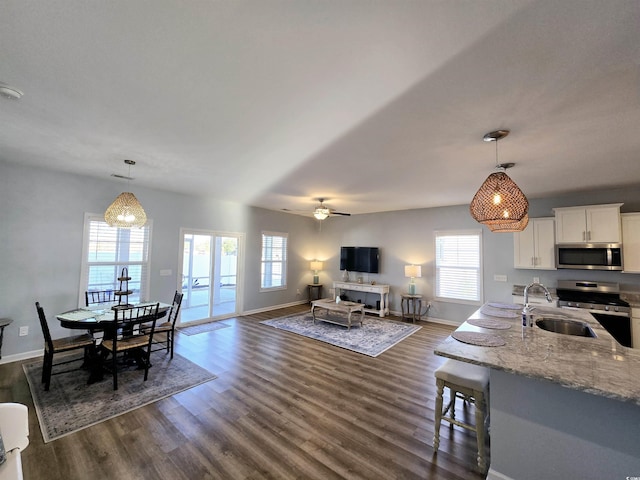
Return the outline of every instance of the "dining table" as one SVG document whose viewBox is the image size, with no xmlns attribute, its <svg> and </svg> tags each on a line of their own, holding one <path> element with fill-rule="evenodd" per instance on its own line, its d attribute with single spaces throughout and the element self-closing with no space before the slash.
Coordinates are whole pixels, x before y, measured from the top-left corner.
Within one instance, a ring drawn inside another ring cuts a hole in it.
<svg viewBox="0 0 640 480">
<path fill-rule="evenodd" d="M 98 348 L 104 338 L 114 338 L 108 336 L 110 335 L 115 323 L 115 312 L 114 307 L 120 306 L 114 302 L 108 304 L 95 304 L 88 307 L 80 307 L 57 314 L 56 317 L 62 327 L 70 329 L 88 331 L 96 340 L 94 347 L 88 353 L 86 367 L 89 371 L 88 385 L 94 383 L 103 379 L 103 373 L 104 359 Z M 129 305 L 135 307 L 159 305 L 158 310 L 158 319 L 166 316 L 172 305 L 161 302 L 141 302 Z"/>
</svg>

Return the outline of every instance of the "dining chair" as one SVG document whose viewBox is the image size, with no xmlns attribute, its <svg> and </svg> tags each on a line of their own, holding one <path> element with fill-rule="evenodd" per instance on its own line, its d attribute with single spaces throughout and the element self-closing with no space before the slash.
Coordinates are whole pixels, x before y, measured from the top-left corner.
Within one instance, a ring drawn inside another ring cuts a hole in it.
<svg viewBox="0 0 640 480">
<path fill-rule="evenodd" d="M 107 359 L 111 354 L 111 366 L 107 361 L 104 366 L 112 371 L 114 391 L 118 389 L 118 379 L 119 361 L 126 366 L 126 360 L 134 358 L 139 368 L 144 369 L 144 381 L 148 380 L 148 372 L 151 365 L 150 360 L 151 349 L 158 313 L 159 303 L 149 305 L 130 306 L 125 308 L 115 308 L 115 319 L 113 325 L 108 331 L 105 340 L 100 344 Z"/>
<path fill-rule="evenodd" d="M 156 325 L 155 332 L 156 338 L 153 343 L 164 346 L 153 351 L 157 351 L 166 348 L 166 352 L 170 352 L 170 358 L 173 359 L 174 351 L 175 326 L 179 313 L 184 294 L 176 291 L 174 295 L 172 305 L 171 305 L 167 321 Z M 158 338 L 157 334 L 162 334 L 160 338 Z"/>
<path fill-rule="evenodd" d="M 58 339 L 52 339 L 43 307 L 40 306 L 39 302 L 35 302 L 35 304 L 44 338 L 44 351 L 42 377 L 42 381 L 45 385 L 45 391 L 48 391 L 50 387 L 51 375 L 56 374 L 67 373 L 78 369 L 69 369 L 57 372 L 53 372 L 53 367 L 79 361 L 86 361 L 89 354 L 89 349 L 93 349 L 95 345 L 93 337 L 89 334 L 85 334 L 60 338 Z M 53 361 L 54 355 L 81 349 L 84 349 L 84 354 L 82 358 L 77 358 L 67 359 L 54 364 Z"/>
<path fill-rule="evenodd" d="M 118 301 L 116 298 L 114 288 L 109 290 L 103 290 L 85 291 L 85 306 L 89 306 L 94 304 L 109 303 L 114 303 Z"/>
</svg>

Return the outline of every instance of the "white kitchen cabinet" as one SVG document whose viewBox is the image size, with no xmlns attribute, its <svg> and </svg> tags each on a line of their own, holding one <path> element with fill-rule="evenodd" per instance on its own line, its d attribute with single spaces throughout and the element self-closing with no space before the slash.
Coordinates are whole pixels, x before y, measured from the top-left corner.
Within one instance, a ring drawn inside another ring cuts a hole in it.
<svg viewBox="0 0 640 480">
<path fill-rule="evenodd" d="M 640 273 L 640 213 L 621 214 L 622 224 L 622 234 L 623 262 L 624 272 L 629 273 Z M 640 342 L 637 347 L 640 348 Z M 640 310 L 638 314 L 640 317 Z"/>
<path fill-rule="evenodd" d="M 622 203 L 615 204 L 554 208 L 556 224 L 556 243 L 621 243 L 621 231 L 620 208 Z"/>
<path fill-rule="evenodd" d="M 640 349 L 640 307 L 633 307 L 632 310 L 631 324 L 632 346 L 633 348 Z"/>
<path fill-rule="evenodd" d="M 536 269 L 555 270 L 555 253 L 554 218 L 551 217 L 547 218 L 534 218 L 529 220 L 529 224 L 522 232 L 514 233 L 514 268 L 525 269 Z"/>
</svg>

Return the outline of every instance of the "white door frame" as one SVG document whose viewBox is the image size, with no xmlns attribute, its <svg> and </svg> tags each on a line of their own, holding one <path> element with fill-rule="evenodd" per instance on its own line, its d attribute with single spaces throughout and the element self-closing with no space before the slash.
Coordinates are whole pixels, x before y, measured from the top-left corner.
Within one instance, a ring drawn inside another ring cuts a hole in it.
<svg viewBox="0 0 640 480">
<path fill-rule="evenodd" d="M 217 319 L 229 318 L 243 314 L 244 270 L 244 264 L 245 234 L 238 232 L 231 232 L 212 230 L 196 229 L 180 227 L 179 254 L 177 284 L 177 291 L 182 292 L 183 265 L 184 259 L 184 237 L 186 234 L 197 235 L 205 235 L 213 237 L 215 247 L 215 238 L 220 237 L 232 237 L 238 240 L 237 251 L 236 290 L 235 312 L 230 314 L 221 315 L 188 323 L 190 325 L 196 325 L 199 323 L 206 323 L 212 319 Z M 211 255 L 211 261 L 210 272 L 213 273 L 215 258 L 215 254 L 212 250 Z M 180 317 L 176 323 L 179 325 L 183 324 Z M 210 287 L 211 291 L 214 291 L 211 278 Z"/>
</svg>

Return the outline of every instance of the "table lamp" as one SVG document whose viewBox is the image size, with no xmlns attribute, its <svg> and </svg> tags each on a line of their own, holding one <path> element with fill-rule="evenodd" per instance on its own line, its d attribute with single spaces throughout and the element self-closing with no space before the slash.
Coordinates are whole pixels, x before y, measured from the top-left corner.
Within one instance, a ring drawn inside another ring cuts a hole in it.
<svg viewBox="0 0 640 480">
<path fill-rule="evenodd" d="M 421 278 L 421 266 L 417 265 L 405 265 L 405 277 L 411 278 L 409 285 L 409 295 L 416 295 L 416 286 L 414 282 L 414 278 Z"/>
<path fill-rule="evenodd" d="M 315 260 L 310 262 L 310 268 L 314 273 L 313 280 L 313 284 L 319 284 L 319 279 L 318 270 L 322 270 L 323 264 L 321 261 L 315 261 Z"/>
</svg>

